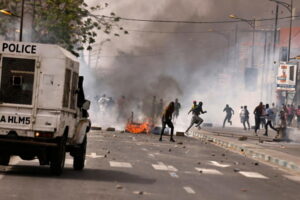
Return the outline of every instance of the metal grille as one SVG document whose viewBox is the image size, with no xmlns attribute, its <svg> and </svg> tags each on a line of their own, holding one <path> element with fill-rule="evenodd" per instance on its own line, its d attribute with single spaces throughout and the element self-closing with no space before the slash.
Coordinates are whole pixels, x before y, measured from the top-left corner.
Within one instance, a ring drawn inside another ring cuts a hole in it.
<svg viewBox="0 0 300 200">
<path fill-rule="evenodd" d="M 21 104 L 30 105 L 32 104 L 33 90 L 34 79 L 35 67 L 35 60 L 31 59 L 12 58 L 8 57 L 3 57 L 2 65 L 1 82 L 0 100 L 2 103 Z"/>
</svg>

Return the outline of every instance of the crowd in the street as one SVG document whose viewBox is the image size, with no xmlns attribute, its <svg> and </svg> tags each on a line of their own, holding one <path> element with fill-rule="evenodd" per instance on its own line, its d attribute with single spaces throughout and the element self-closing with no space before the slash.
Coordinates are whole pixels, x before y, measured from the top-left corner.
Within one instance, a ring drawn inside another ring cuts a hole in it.
<svg viewBox="0 0 300 200">
<path fill-rule="evenodd" d="M 129 103 L 129 100 L 123 95 L 116 100 L 103 94 L 101 97 L 95 97 L 97 104 L 97 110 L 104 115 L 116 111 L 116 120 L 117 122 L 121 120 L 126 122 L 129 119 L 131 110 L 140 111 L 145 116 L 152 120 L 152 124 L 156 124 L 162 121 L 163 130 L 167 124 L 173 133 L 174 128 L 173 124 L 178 117 L 181 106 L 177 98 L 166 105 L 161 97 L 158 101 L 156 96 L 149 100 L 145 101 L 135 99 L 136 104 L 134 109 Z M 276 137 L 279 137 L 279 132 L 289 126 L 297 127 L 300 128 L 300 104 L 297 108 L 293 105 L 287 104 L 288 105 L 283 104 L 280 106 L 273 104 L 272 105 L 260 103 L 253 111 L 249 109 L 247 105 L 240 106 L 238 113 L 240 121 L 244 130 L 247 131 L 254 129 L 254 134 L 258 136 L 258 130 L 264 130 L 264 136 L 269 136 L 268 132 L 269 128 L 273 129 L 277 134 Z M 188 114 L 192 113 L 191 123 L 185 132 L 188 132 L 192 126 L 198 127 L 200 130 L 203 120 L 199 115 L 204 114 L 208 111 L 203 111 L 203 102 L 199 101 L 198 103 L 194 100 L 192 107 L 188 113 Z M 226 123 L 233 124 L 232 117 L 235 113 L 234 109 L 227 104 L 223 110 L 226 114 L 222 124 L 225 129 Z"/>
<path fill-rule="evenodd" d="M 289 126 L 300 128 L 300 105 L 296 108 L 294 105 L 286 104 L 288 105 L 282 104 L 281 106 L 277 106 L 273 102 L 271 106 L 268 104 L 263 104 L 261 101 L 258 106 L 257 105 L 253 111 L 254 119 L 254 124 L 253 129 L 256 136 L 259 129 L 264 129 L 264 136 L 268 136 L 268 128 L 270 128 L 277 132 L 277 138 L 280 130 L 285 128 Z M 240 107 L 239 114 L 240 121 L 243 126 L 244 130 L 251 130 L 250 121 L 250 117 L 251 113 L 249 111 L 246 105 Z M 233 114 L 234 114 L 234 110 L 227 104 L 223 111 L 227 113 L 223 122 L 223 129 L 227 122 L 232 125 L 231 119 Z"/>
</svg>

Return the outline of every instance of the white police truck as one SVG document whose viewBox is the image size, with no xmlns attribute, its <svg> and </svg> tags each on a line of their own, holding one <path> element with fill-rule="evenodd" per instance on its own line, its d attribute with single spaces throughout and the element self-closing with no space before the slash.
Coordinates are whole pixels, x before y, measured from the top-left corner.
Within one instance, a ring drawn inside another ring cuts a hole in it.
<svg viewBox="0 0 300 200">
<path fill-rule="evenodd" d="M 70 152 L 70 154 L 73 158 L 73 168 L 81 171 L 84 167 L 87 141 L 87 134 L 90 129 L 91 123 L 88 117 L 89 101 L 85 100 L 82 86 L 83 78 L 79 76 L 79 63 L 76 58 L 71 53 L 56 45 L 40 44 L 5 41 L 0 41 L 0 165 L 8 165 L 10 160 L 11 156 L 18 156 L 24 160 L 28 160 L 39 159 L 40 165 L 50 165 L 51 172 L 58 175 L 62 173 L 64 167 L 66 152 Z"/>
</svg>

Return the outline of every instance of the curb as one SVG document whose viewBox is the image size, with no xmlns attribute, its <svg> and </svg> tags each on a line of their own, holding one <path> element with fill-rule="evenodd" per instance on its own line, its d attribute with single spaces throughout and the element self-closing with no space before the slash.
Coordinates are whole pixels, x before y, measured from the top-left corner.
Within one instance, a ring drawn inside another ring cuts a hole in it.
<svg viewBox="0 0 300 200">
<path fill-rule="evenodd" d="M 202 134 L 197 132 L 191 131 L 186 135 L 191 137 L 198 138 L 205 141 L 214 143 L 214 144 L 227 149 L 234 151 L 242 152 L 246 155 L 250 156 L 255 159 L 257 159 L 274 164 L 281 167 L 291 170 L 296 171 L 294 172 L 300 173 L 300 166 L 296 165 L 294 162 L 286 161 L 288 160 L 283 160 L 273 156 L 250 149 L 246 147 L 222 140 L 212 136 Z"/>
</svg>

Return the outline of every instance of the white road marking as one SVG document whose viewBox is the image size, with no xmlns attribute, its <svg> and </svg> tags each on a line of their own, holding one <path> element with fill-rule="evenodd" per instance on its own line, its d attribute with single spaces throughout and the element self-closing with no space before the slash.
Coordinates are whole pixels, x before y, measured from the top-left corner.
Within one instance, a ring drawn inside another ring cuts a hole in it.
<svg viewBox="0 0 300 200">
<path fill-rule="evenodd" d="M 190 194 L 195 194 L 195 191 L 190 187 L 186 186 L 184 187 L 183 187 L 186 192 Z"/>
<path fill-rule="evenodd" d="M 165 165 L 164 163 L 160 162 L 157 163 L 159 164 L 152 164 L 152 165 L 155 170 L 168 171 L 172 171 L 174 172 L 178 171 L 174 166 L 170 165 Z"/>
<path fill-rule="evenodd" d="M 230 167 L 230 165 L 228 164 L 222 164 L 215 161 L 209 161 L 209 164 L 217 167 L 223 168 Z"/>
<path fill-rule="evenodd" d="M 170 165 L 166 166 L 168 167 L 168 171 L 175 171 L 173 172 L 178 171 L 174 166 Z"/>
<path fill-rule="evenodd" d="M 152 164 L 153 168 L 156 170 L 168 171 L 168 167 L 164 165 L 158 165 L 160 164 L 156 165 L 158 164 Z"/>
<path fill-rule="evenodd" d="M 141 149 L 144 151 L 148 151 L 148 149 L 144 148 Z"/>
<path fill-rule="evenodd" d="M 285 175 L 283 176 L 293 181 L 300 182 L 300 176 L 293 176 L 289 175 Z"/>
<path fill-rule="evenodd" d="M 128 168 L 132 168 L 132 165 L 130 163 L 124 162 L 119 162 L 111 161 L 109 162 L 111 167 L 119 167 Z"/>
<path fill-rule="evenodd" d="M 240 171 L 239 173 L 246 177 L 251 178 L 256 178 L 267 179 L 269 178 L 261 174 L 256 172 L 252 172 Z"/>
<path fill-rule="evenodd" d="M 224 174 L 219 171 L 215 169 L 200 168 L 194 168 L 199 172 L 205 174 L 218 175 L 222 175 Z"/>
<path fill-rule="evenodd" d="M 169 173 L 171 177 L 175 178 L 179 178 L 179 177 L 175 172 L 171 172 Z"/>
<path fill-rule="evenodd" d="M 154 154 L 149 154 L 147 155 L 153 158 L 155 157 Z"/>
<path fill-rule="evenodd" d="M 102 158 L 105 156 L 101 155 L 98 155 L 94 152 L 93 151 L 90 155 L 86 155 L 87 157 L 94 158 Z"/>
</svg>

